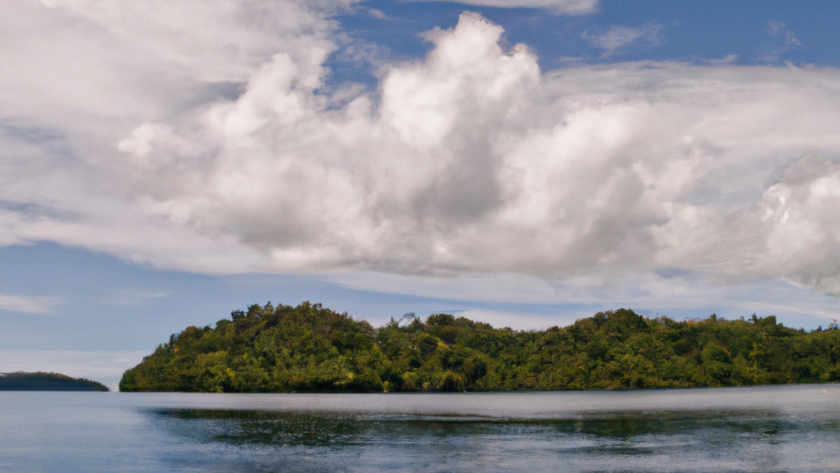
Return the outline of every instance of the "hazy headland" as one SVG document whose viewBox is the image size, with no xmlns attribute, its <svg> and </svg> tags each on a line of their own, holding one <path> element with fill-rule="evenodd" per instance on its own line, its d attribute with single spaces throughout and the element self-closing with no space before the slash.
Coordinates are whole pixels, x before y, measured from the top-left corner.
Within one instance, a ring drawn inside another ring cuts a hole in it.
<svg viewBox="0 0 840 473">
<path fill-rule="evenodd" d="M 0 391 L 110 391 L 107 387 L 101 383 L 83 378 L 75 378 L 58 373 L 46 372 L 15 372 L 11 373 L 0 373 Z"/>
</svg>

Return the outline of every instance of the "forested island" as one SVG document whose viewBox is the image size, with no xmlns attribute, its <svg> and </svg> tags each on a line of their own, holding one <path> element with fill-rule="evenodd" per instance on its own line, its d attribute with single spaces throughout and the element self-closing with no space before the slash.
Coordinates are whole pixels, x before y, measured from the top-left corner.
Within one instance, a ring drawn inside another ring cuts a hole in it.
<svg viewBox="0 0 840 473">
<path fill-rule="evenodd" d="M 101 383 L 83 378 L 74 378 L 62 374 L 49 372 L 14 372 L 10 373 L 0 373 L 0 391 L 110 391 L 107 387 Z"/>
<path fill-rule="evenodd" d="M 772 384 L 837 382 L 840 378 L 840 329 L 808 331 L 784 327 L 774 316 L 727 320 L 712 315 L 707 319 L 678 321 L 662 316 L 651 320 L 628 309 L 600 312 L 564 328 L 552 327 L 544 331 L 517 331 L 446 314 L 430 315 L 425 321 L 409 315 L 377 329 L 366 322 L 307 302 L 297 306 L 252 305 L 246 311 L 233 311 L 231 319 L 222 319 L 213 327 L 189 327 L 160 346 L 135 367 L 125 372 L 120 383 L 120 391 L 248 392 L 363 392 L 561 390 L 712 387 Z"/>
</svg>

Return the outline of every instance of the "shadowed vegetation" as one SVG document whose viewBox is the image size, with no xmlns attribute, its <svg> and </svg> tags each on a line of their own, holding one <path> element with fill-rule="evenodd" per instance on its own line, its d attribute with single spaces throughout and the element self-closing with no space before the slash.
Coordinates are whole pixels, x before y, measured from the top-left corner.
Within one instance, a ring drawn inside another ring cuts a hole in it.
<svg viewBox="0 0 840 473">
<path fill-rule="evenodd" d="M 424 321 L 410 315 L 376 329 L 367 323 L 308 302 L 297 306 L 254 305 L 216 323 L 216 327 L 189 327 L 160 346 L 139 365 L 125 372 L 119 387 L 123 391 L 262 392 L 494 391 L 507 390 L 569 390 L 703 387 L 830 382 L 840 381 L 840 330 L 806 332 L 782 326 L 774 316 L 726 321 L 713 315 L 703 320 L 676 321 L 665 317 L 650 320 L 627 309 L 598 313 L 564 328 L 552 327 L 544 331 L 517 331 L 446 314 L 431 315 Z"/>
<path fill-rule="evenodd" d="M 38 372 L 31 373 L 23 372 L 14 372 L 12 373 L 0 373 L 0 391 L 109 391 L 109 389 L 101 383 L 83 378 L 74 378 L 61 374 L 56 373 Z"/>
</svg>

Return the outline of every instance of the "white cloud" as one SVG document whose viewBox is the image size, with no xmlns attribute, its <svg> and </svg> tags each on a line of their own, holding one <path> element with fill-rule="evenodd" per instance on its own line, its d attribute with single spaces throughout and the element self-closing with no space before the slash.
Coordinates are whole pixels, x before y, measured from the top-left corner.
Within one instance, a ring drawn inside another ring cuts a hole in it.
<svg viewBox="0 0 840 473">
<path fill-rule="evenodd" d="M 763 316 L 775 314 L 788 326 L 815 328 L 820 324 L 825 326 L 839 316 L 835 297 L 813 293 L 810 289 L 784 281 L 755 280 L 735 284 L 686 272 L 674 271 L 661 274 L 633 274 L 607 280 L 596 277 L 574 277 L 556 281 L 516 274 L 463 274 L 456 277 L 434 278 L 406 275 L 348 272 L 337 272 L 326 276 L 327 280 L 351 289 L 410 295 L 444 301 L 444 306 L 473 307 L 477 304 L 503 304 L 509 311 L 469 309 L 469 315 L 459 314 L 499 326 L 511 324 L 516 329 L 544 329 L 553 325 L 563 326 L 577 319 L 590 316 L 596 311 L 627 307 L 652 316 L 665 315 L 678 319 L 688 316 L 706 316 L 712 313 L 731 319 L 756 313 Z M 452 310 L 442 307 L 437 310 Z"/>
<path fill-rule="evenodd" d="M 336 32 L 326 3 L 314 10 L 291 0 L 258 8 L 235 2 L 219 9 L 199 6 L 191 22 L 169 21 L 184 12 L 143 8 L 148 3 L 134 2 L 128 11 L 98 3 L 64 2 L 48 9 L 23 1 L 11 3 L 16 21 L 0 19 L 15 41 L 0 41 L 0 54 L 11 72 L 0 78 L 0 150 L 0 220 L 0 242 L 7 244 L 46 240 L 108 252 L 155 266 L 205 272 L 367 270 L 410 274 L 513 273 L 596 285 L 675 269 L 720 282 L 782 278 L 833 294 L 840 293 L 838 194 L 840 143 L 840 73 L 835 69 L 710 66 L 649 62 L 570 68 L 542 74 L 532 53 L 522 44 L 505 51 L 498 43 L 503 30 L 476 14 L 463 14 L 456 29 L 429 32 L 434 48 L 424 60 L 386 66 L 376 94 L 347 88 L 332 95 L 320 89 Z"/>
<path fill-rule="evenodd" d="M 795 36 L 793 31 L 788 30 L 784 22 L 779 22 L 772 20 L 768 22 L 768 35 L 775 38 L 781 36 L 784 40 L 786 45 L 801 45 L 801 43 Z"/>
<path fill-rule="evenodd" d="M 169 127 L 152 125 L 143 129 L 141 123 L 187 116 L 196 119 L 209 104 L 238 95 L 252 73 L 274 54 L 284 54 L 296 63 L 296 83 L 311 90 L 321 84 L 324 57 L 334 48 L 332 38 L 336 25 L 328 16 L 353 0 L 250 2 L 227 1 L 210 3 L 196 1 L 168 3 L 141 1 L 121 5 L 83 0 L 43 1 L 15 0 L 4 4 L 4 15 L 0 16 L 0 56 L 8 72 L 0 77 L 0 188 L 0 201 L 48 211 L 33 214 L 0 208 L 0 244 L 14 244 L 43 239 L 108 251 L 136 261 L 164 258 L 179 267 L 188 264 L 194 269 L 212 271 L 243 270 L 258 264 L 262 255 L 236 244 L 236 238 L 222 235 L 200 236 L 190 229 L 172 229 L 171 214 L 163 218 L 151 216 L 148 207 L 155 198 L 144 191 L 137 193 L 137 185 L 180 186 L 190 166 L 201 166 L 206 148 L 172 134 L 167 144 L 183 156 L 169 168 L 182 176 L 156 175 L 165 157 L 151 146 Z"/>
<path fill-rule="evenodd" d="M 775 37 L 785 30 L 785 24 L 782 22 L 778 22 L 774 20 L 768 21 L 768 36 Z"/>
<path fill-rule="evenodd" d="M 593 46 L 604 51 L 605 56 L 612 55 L 616 50 L 632 44 L 645 43 L 649 46 L 659 44 L 660 40 L 659 33 L 664 26 L 657 24 L 653 24 L 634 28 L 633 27 L 613 26 L 609 27 L 606 31 L 600 34 L 591 34 L 586 30 L 581 37 L 587 41 Z"/>
<path fill-rule="evenodd" d="M 784 22 L 772 20 L 768 22 L 768 28 L 767 32 L 769 37 L 780 39 L 773 44 L 764 45 L 765 53 L 758 59 L 768 62 L 775 62 L 779 60 L 782 55 L 792 50 L 801 45 L 801 41 L 795 37 L 794 32 L 788 29 Z"/>
<path fill-rule="evenodd" d="M 380 10 L 373 8 L 362 8 L 363 11 L 365 11 L 371 16 L 378 19 L 387 19 L 388 17 L 385 13 Z"/>
<path fill-rule="evenodd" d="M 704 62 L 710 65 L 719 66 L 730 65 L 735 63 L 738 59 L 738 54 L 730 54 L 725 57 L 720 59 L 705 59 Z"/>
<path fill-rule="evenodd" d="M 538 8 L 547 9 L 553 13 L 571 15 L 587 14 L 596 12 L 599 4 L 599 0 L 412 0 L 415 1 L 452 1 L 455 3 L 470 5 L 506 8 Z"/>
<path fill-rule="evenodd" d="M 0 294 L 0 310 L 5 311 L 34 314 L 48 313 L 57 305 L 61 302 L 59 299 L 51 297 L 35 296 L 25 296 L 5 294 Z"/>
</svg>

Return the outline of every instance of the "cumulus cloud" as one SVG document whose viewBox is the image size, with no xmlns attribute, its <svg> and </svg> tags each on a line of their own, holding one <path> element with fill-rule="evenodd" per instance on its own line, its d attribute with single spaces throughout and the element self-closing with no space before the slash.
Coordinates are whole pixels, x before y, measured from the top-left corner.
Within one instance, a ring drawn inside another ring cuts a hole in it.
<svg viewBox="0 0 840 473">
<path fill-rule="evenodd" d="M 528 46 L 500 47 L 501 28 L 474 13 L 463 13 L 456 28 L 427 33 L 434 49 L 420 61 L 386 65 L 376 92 L 323 88 L 325 59 L 334 48 L 330 11 L 347 4 L 308 6 L 293 1 L 258 4 L 231 2 L 229 10 L 196 10 L 210 17 L 181 25 L 150 9 L 126 12 L 100 3 L 64 2 L 38 7 L 23 1 L 12 4 L 29 23 L 49 21 L 76 43 L 96 45 L 79 58 L 86 67 L 50 63 L 58 54 L 38 52 L 56 46 L 36 35 L 22 43 L 29 52 L 29 65 L 4 78 L 0 101 L 24 107 L 2 107 L 3 181 L 0 197 L 0 242 L 7 244 L 44 240 L 102 250 L 154 266 L 207 272 L 368 270 L 410 274 L 511 273 L 592 284 L 608 279 L 681 270 L 724 282 L 776 277 L 832 293 L 840 293 L 838 194 L 840 143 L 840 74 L 837 70 L 697 65 L 647 62 L 572 68 L 543 73 Z M 189 36 L 199 23 L 217 24 L 226 34 Z M 47 66 L 64 74 L 35 81 Z M 209 52 L 190 53 L 210 41 Z"/>
<path fill-rule="evenodd" d="M 764 193 L 761 205 L 763 211 L 762 223 L 768 227 L 766 246 L 772 270 L 787 275 L 794 280 L 836 296 L 840 296 L 840 219 L 840 209 L 837 205 L 840 200 L 840 163 L 827 161 L 816 155 L 809 155 L 785 169 L 783 176 Z"/>
<path fill-rule="evenodd" d="M 227 268 L 241 271 L 259 263 L 261 255 L 239 245 L 234 237 L 219 235 L 203 238 L 190 229 L 174 229 L 167 218 L 150 217 L 147 191 L 136 192 L 134 180 L 177 186 L 178 177 L 152 177 L 162 153 L 151 150 L 151 143 L 169 128 L 154 122 L 194 116 L 196 128 L 203 109 L 216 101 L 238 97 L 251 75 L 275 54 L 283 54 L 296 64 L 296 82 L 311 89 L 318 86 L 324 75 L 323 60 L 335 48 L 332 39 L 336 26 L 329 16 L 352 4 L 352 0 L 245 2 L 231 0 L 210 4 L 198 1 L 167 3 L 140 1 L 122 5 L 84 0 L 7 1 L 0 22 L 0 53 L 7 73 L 0 76 L 0 171 L 0 228 L 0 244 L 15 244 L 45 239 L 112 252 L 136 261 L 169 261 L 175 266 L 189 264 L 194 270 L 225 271 L 222 260 L 241 261 Z M 187 169 L 202 165 L 203 147 L 173 134 L 169 146 L 193 161 L 178 160 L 183 179 L 188 177 Z M 130 162 L 114 158 L 131 155 Z"/>
<path fill-rule="evenodd" d="M 593 13 L 597 11 L 599 0 L 455 0 L 454 3 L 456 3 L 479 6 L 484 6 L 506 8 L 538 8 L 547 9 L 557 14 L 574 15 Z M 412 0 L 415 1 L 452 1 L 450 0 Z"/>
</svg>

